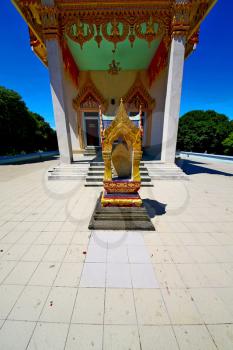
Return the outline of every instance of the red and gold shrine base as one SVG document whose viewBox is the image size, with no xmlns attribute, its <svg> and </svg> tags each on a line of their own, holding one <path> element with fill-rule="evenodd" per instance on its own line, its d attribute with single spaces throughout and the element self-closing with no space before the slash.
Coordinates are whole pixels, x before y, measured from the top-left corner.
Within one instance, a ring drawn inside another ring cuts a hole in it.
<svg viewBox="0 0 233 350">
<path fill-rule="evenodd" d="M 142 205 L 142 201 L 138 193 L 107 193 L 105 190 L 102 195 L 101 201 L 101 205 L 104 207 L 139 207 Z"/>
<path fill-rule="evenodd" d="M 139 181 L 134 181 L 128 180 L 130 181 L 122 180 L 114 180 L 106 181 L 105 179 L 104 184 L 104 189 L 105 189 L 107 193 L 136 193 L 139 191 L 141 184 L 141 182 Z"/>
</svg>

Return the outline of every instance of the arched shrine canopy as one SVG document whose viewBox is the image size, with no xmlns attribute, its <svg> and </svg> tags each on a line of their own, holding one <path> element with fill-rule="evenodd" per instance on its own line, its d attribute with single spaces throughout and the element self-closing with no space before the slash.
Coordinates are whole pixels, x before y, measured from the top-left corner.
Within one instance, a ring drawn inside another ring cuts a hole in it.
<svg viewBox="0 0 233 350">
<path fill-rule="evenodd" d="M 102 152 L 105 165 L 104 181 L 112 181 L 112 171 L 111 167 L 112 149 L 113 143 L 119 139 L 123 139 L 127 145 L 132 151 L 132 181 L 141 181 L 140 175 L 139 166 L 142 154 L 142 143 L 141 145 L 142 133 L 140 118 L 137 127 L 134 123 L 128 116 L 123 103 L 122 99 L 116 116 L 108 127 L 105 129 L 103 131 Z"/>
</svg>

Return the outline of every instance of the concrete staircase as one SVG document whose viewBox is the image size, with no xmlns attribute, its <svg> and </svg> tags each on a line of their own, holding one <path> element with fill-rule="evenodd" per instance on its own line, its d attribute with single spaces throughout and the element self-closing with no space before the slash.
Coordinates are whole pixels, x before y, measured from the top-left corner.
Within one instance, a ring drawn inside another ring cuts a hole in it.
<svg viewBox="0 0 233 350">
<path fill-rule="evenodd" d="M 102 162 L 91 162 L 88 171 L 86 179 L 85 186 L 90 187 L 103 186 L 104 165 L 104 163 Z M 153 185 L 151 181 L 151 177 L 149 176 L 148 171 L 143 162 L 141 162 L 140 165 L 140 171 L 141 175 L 142 183 L 141 182 L 142 187 L 152 187 Z"/>
<path fill-rule="evenodd" d="M 48 171 L 48 180 L 85 180 L 85 186 L 92 187 L 98 186 L 102 186 L 103 177 L 104 173 L 104 165 L 102 161 L 96 162 L 88 160 L 83 160 L 69 165 L 67 164 L 61 164 L 56 166 L 52 168 Z M 143 161 L 140 165 L 140 169 L 142 181 L 142 187 L 149 187 L 153 186 L 152 180 L 189 180 L 189 177 L 175 164 L 167 164 L 157 161 Z"/>
<path fill-rule="evenodd" d="M 83 155 L 86 156 L 95 156 L 101 151 L 101 147 L 97 146 L 87 146 L 84 151 Z"/>
<path fill-rule="evenodd" d="M 158 161 L 144 161 L 144 163 L 148 170 L 149 176 L 150 176 L 152 180 L 189 180 L 189 176 L 185 174 L 180 167 L 173 163 L 165 163 Z"/>
<path fill-rule="evenodd" d="M 89 166 L 89 161 L 85 161 L 81 162 L 72 164 L 61 164 L 56 166 L 48 171 L 48 180 L 85 180 L 86 178 Z"/>
</svg>

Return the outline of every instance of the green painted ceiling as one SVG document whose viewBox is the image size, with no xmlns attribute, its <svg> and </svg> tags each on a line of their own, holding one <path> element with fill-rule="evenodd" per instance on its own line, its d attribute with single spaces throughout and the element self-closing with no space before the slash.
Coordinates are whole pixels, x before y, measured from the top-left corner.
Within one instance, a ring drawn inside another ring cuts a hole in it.
<svg viewBox="0 0 233 350">
<path fill-rule="evenodd" d="M 84 44 L 82 50 L 78 43 L 67 37 L 68 46 L 80 70 L 109 70 L 109 64 L 113 61 L 113 55 L 112 51 L 114 47 L 113 43 L 108 41 L 103 38 L 100 48 L 98 48 L 96 41 L 93 39 L 85 43 Z M 146 69 L 149 65 L 158 47 L 160 40 L 158 39 L 154 40 L 151 44 L 150 48 L 148 47 L 148 43 L 144 40 L 137 38 L 132 49 L 127 38 L 124 42 L 122 42 L 117 44 L 117 48 L 115 53 L 114 58 L 116 62 L 120 62 L 120 66 L 122 70 L 141 70 Z"/>
</svg>

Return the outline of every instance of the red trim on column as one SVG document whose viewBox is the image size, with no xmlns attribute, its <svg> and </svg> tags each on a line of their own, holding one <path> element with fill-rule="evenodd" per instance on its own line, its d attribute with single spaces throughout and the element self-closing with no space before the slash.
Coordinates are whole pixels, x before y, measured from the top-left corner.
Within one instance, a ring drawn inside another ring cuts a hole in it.
<svg viewBox="0 0 233 350">
<path fill-rule="evenodd" d="M 164 40 L 162 40 L 151 62 L 148 68 L 148 73 L 150 86 L 152 84 L 158 74 L 166 67 L 168 58 L 168 50 L 164 42 Z"/>
<path fill-rule="evenodd" d="M 78 86 L 79 70 L 79 69 L 69 49 L 67 42 L 64 40 L 62 40 L 61 43 L 62 54 L 63 58 L 64 66 L 67 72 L 69 73 L 72 80 L 76 86 Z"/>
</svg>

